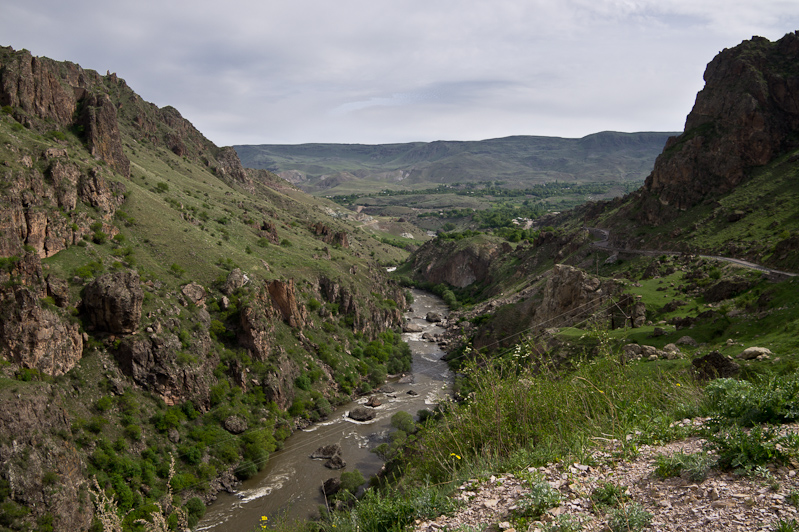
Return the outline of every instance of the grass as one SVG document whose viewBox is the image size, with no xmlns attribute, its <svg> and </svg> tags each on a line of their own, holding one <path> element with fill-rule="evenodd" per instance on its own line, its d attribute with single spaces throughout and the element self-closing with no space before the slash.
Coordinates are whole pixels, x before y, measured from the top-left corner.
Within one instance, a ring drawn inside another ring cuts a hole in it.
<svg viewBox="0 0 799 532">
<path fill-rule="evenodd" d="M 447 480 L 462 464 L 449 459 L 452 452 L 472 460 L 500 462 L 508 460 L 535 466 L 565 459 L 590 460 L 590 438 L 598 434 L 626 435 L 641 427 L 650 433 L 656 426 L 663 428 L 672 416 L 679 416 L 698 402 L 698 389 L 690 378 L 678 375 L 662 374 L 654 386 L 652 380 L 629 366 L 621 365 L 610 357 L 601 356 L 581 364 L 572 372 L 541 374 L 527 368 L 529 353 L 522 353 L 522 363 L 480 367 L 473 363 L 464 369 L 463 394 L 469 397 L 469 402 L 448 407 L 436 429 L 426 432 L 413 456 L 424 456 L 425 460 L 411 461 L 408 472 L 419 478 L 427 477 L 436 482 Z"/>
<path fill-rule="evenodd" d="M 670 455 L 660 455 L 656 457 L 654 474 L 661 479 L 676 477 L 683 477 L 693 482 L 700 482 L 706 479 L 711 468 L 717 464 L 717 459 L 704 452 L 691 454 L 677 453 Z"/>
</svg>

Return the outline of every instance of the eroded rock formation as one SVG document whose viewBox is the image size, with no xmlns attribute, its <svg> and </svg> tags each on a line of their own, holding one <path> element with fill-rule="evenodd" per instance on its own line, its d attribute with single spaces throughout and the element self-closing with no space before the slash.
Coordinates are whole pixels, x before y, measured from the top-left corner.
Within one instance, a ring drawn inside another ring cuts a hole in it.
<svg viewBox="0 0 799 532">
<path fill-rule="evenodd" d="M 339 246 L 345 248 L 349 248 L 349 241 L 347 233 L 343 231 L 336 231 L 321 222 L 317 222 L 311 227 L 317 237 L 319 237 L 325 242 L 329 244 Z"/>
<path fill-rule="evenodd" d="M 414 264 L 414 269 L 425 281 L 436 284 L 445 283 L 455 287 L 461 288 L 476 282 L 486 281 L 490 273 L 491 263 L 502 254 L 511 253 L 512 249 L 508 243 L 497 244 L 489 241 L 479 242 L 473 242 L 465 246 L 460 241 L 450 242 L 438 242 L 432 241 L 422 246 L 413 256 Z"/>
<path fill-rule="evenodd" d="M 670 138 L 645 183 L 641 216 L 647 222 L 657 222 L 670 214 L 666 207 L 684 210 L 702 201 L 709 196 L 727 192 L 743 181 L 751 168 L 766 164 L 790 146 L 799 127 L 799 32 L 790 33 L 773 43 L 762 37 L 756 37 L 733 48 L 723 50 L 708 65 L 704 75 L 705 87 L 698 94 L 693 108 L 686 120 L 684 134 Z"/>
<path fill-rule="evenodd" d="M 140 323 L 143 298 L 143 294 L 138 273 L 134 272 L 106 274 L 99 277 L 86 286 L 82 305 L 91 323 L 98 329 L 116 334 L 128 334 L 136 331 Z"/>
<path fill-rule="evenodd" d="M 40 299 L 40 294 L 26 286 L 19 285 L 0 290 L 0 356 L 22 367 L 36 369 L 49 375 L 57 376 L 65 373 L 75 366 L 82 356 L 83 340 L 77 323 L 71 322 L 54 309 L 44 307 Z"/>
</svg>

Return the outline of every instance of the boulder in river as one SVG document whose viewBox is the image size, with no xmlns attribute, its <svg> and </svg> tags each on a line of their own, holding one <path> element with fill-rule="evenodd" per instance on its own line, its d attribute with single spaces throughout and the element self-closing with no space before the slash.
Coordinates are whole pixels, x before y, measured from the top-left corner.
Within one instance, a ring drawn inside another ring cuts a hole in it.
<svg viewBox="0 0 799 532">
<path fill-rule="evenodd" d="M 414 323 L 408 322 L 406 322 L 403 326 L 403 332 L 408 333 L 415 333 L 422 332 L 424 328 L 420 325 Z"/>
<path fill-rule="evenodd" d="M 375 408 L 381 406 L 382 402 L 378 397 L 373 395 L 369 399 L 365 404 L 369 407 Z"/>
<path fill-rule="evenodd" d="M 356 407 L 349 412 L 349 417 L 354 420 L 363 422 L 364 421 L 368 421 L 374 419 L 376 416 L 376 412 L 372 409 L 361 407 Z"/>
<path fill-rule="evenodd" d="M 341 486 L 341 482 L 339 478 L 332 477 L 325 481 L 322 486 L 322 491 L 325 496 L 329 496 L 333 495 L 339 491 Z"/>
<path fill-rule="evenodd" d="M 335 455 L 325 462 L 324 466 L 330 469 L 336 470 L 345 468 L 346 464 L 340 455 Z"/>
<path fill-rule="evenodd" d="M 427 313 L 425 318 L 427 322 L 433 323 L 437 323 L 442 321 L 442 315 L 437 312 L 432 311 Z"/>
<path fill-rule="evenodd" d="M 314 451 L 310 456 L 310 458 L 315 459 L 328 459 L 341 454 L 342 450 L 339 444 L 322 445 Z"/>
</svg>

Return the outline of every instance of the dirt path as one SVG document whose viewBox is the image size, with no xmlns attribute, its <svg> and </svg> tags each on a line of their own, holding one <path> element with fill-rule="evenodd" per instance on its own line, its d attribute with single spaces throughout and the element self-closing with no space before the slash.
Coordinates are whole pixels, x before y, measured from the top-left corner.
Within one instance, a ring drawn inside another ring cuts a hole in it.
<svg viewBox="0 0 799 532">
<path fill-rule="evenodd" d="M 682 252 L 662 250 L 635 250 L 611 247 L 609 244 L 610 231 L 599 228 L 586 228 L 591 234 L 601 239 L 590 244 L 594 247 L 599 248 L 607 251 L 649 256 L 670 255 L 680 256 L 686 254 Z M 795 277 L 799 274 L 773 269 L 744 260 L 728 257 L 708 255 L 697 255 L 702 258 L 722 261 L 763 272 L 776 277 Z"/>
</svg>

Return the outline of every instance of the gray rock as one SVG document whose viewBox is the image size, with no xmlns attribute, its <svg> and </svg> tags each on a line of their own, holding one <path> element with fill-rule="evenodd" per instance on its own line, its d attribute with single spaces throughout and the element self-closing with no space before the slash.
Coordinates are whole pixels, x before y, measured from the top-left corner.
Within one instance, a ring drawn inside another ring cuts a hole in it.
<svg viewBox="0 0 799 532">
<path fill-rule="evenodd" d="M 322 491 L 325 496 L 330 496 L 336 494 L 340 490 L 341 484 L 340 479 L 333 477 L 335 478 L 330 478 L 323 483 L 322 487 Z"/>
<path fill-rule="evenodd" d="M 754 346 L 747 348 L 738 355 L 738 358 L 745 360 L 749 360 L 758 358 L 764 355 L 768 356 L 773 354 L 768 348 Z"/>
<path fill-rule="evenodd" d="M 324 466 L 330 469 L 337 470 L 342 469 L 346 467 L 346 463 L 340 455 L 336 455 L 325 462 Z"/>
<path fill-rule="evenodd" d="M 246 285 L 250 280 L 248 276 L 239 268 L 236 268 L 229 273 L 225 283 L 221 290 L 226 295 L 230 296 L 238 289 Z"/>
<path fill-rule="evenodd" d="M 240 434 L 247 430 L 248 426 L 246 420 L 236 415 L 234 415 L 227 418 L 224 423 L 224 426 L 226 430 L 234 434 Z"/>
<path fill-rule="evenodd" d="M 693 360 L 692 364 L 697 372 L 699 379 L 708 380 L 716 378 L 726 378 L 733 377 L 739 373 L 740 369 L 740 365 L 735 362 L 729 357 L 722 354 L 718 351 L 712 351 L 704 356 Z"/>
<path fill-rule="evenodd" d="M 82 303 L 90 322 L 98 329 L 117 334 L 128 334 L 133 332 L 138 328 L 141 318 L 141 312 L 144 294 L 140 284 L 139 273 L 132 272 L 105 274 L 99 277 L 86 286 Z"/>
<path fill-rule="evenodd" d="M 678 339 L 675 343 L 678 345 L 688 345 L 693 347 L 697 347 L 698 343 L 691 337 L 686 335 Z"/>
<path fill-rule="evenodd" d="M 337 455 L 340 455 L 342 451 L 341 446 L 338 444 L 322 445 L 314 451 L 310 456 L 310 458 L 315 459 L 329 459 Z"/>
<path fill-rule="evenodd" d="M 349 412 L 348 416 L 352 419 L 358 421 L 370 421 L 376 417 L 376 413 L 374 410 L 362 407 L 357 407 Z"/>
<path fill-rule="evenodd" d="M 205 289 L 197 283 L 192 282 L 182 287 L 181 291 L 188 301 L 198 306 L 204 306 L 205 303 L 206 293 Z"/>
<path fill-rule="evenodd" d="M 442 317 L 439 313 L 431 311 L 432 312 L 428 312 L 425 318 L 427 322 L 433 323 L 437 323 L 442 321 Z"/>
</svg>

